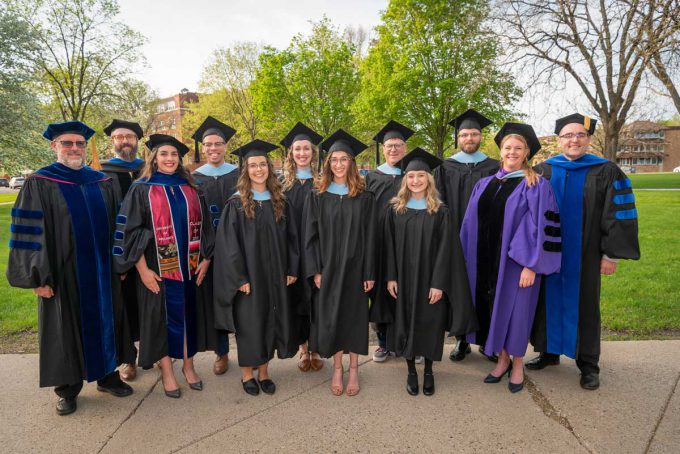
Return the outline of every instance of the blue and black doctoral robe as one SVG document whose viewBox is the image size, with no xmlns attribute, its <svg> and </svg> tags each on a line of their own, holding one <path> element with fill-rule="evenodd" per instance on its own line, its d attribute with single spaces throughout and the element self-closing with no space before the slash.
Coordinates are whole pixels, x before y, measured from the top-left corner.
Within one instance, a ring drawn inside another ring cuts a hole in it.
<svg viewBox="0 0 680 454">
<path fill-rule="evenodd" d="M 12 217 L 9 262 L 6 273 L 10 286 L 31 289 L 48 285 L 55 291 L 52 298 L 38 298 L 38 322 L 40 357 L 40 387 L 57 386 L 97 380 L 114 371 L 120 363 L 134 361 L 134 348 L 120 291 L 120 278 L 112 272 L 111 251 L 116 211 L 118 205 L 111 180 L 103 174 L 86 166 L 79 170 L 73 170 L 59 163 L 53 163 L 28 177 L 12 209 Z"/>
</svg>

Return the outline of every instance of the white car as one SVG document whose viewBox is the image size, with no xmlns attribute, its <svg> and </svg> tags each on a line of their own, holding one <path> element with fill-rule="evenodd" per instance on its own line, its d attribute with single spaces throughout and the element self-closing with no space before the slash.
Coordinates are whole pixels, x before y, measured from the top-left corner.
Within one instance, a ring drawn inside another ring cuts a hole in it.
<svg viewBox="0 0 680 454">
<path fill-rule="evenodd" d="M 680 166 L 677 167 L 673 169 L 673 173 L 680 173 Z"/>
<path fill-rule="evenodd" d="M 9 188 L 12 189 L 17 189 L 23 187 L 25 179 L 24 177 L 12 177 L 10 180 L 9 184 Z"/>
</svg>

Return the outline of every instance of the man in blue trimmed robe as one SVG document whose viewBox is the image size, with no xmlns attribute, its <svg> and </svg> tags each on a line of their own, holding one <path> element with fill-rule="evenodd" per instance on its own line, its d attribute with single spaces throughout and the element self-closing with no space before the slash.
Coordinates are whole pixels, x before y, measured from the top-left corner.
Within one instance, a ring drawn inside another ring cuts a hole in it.
<svg viewBox="0 0 680 454">
<path fill-rule="evenodd" d="M 601 275 L 611 275 L 616 271 L 618 259 L 639 259 L 638 227 L 635 200 L 630 181 L 617 165 L 607 160 L 588 153 L 591 137 L 595 130 L 596 120 L 580 114 L 573 114 L 557 120 L 555 131 L 562 154 L 551 158 L 536 167 L 537 172 L 550 180 L 560 212 L 562 243 L 562 255 L 561 272 L 548 276 L 543 282 L 531 339 L 534 349 L 541 354 L 525 364 L 528 369 L 537 370 L 560 363 L 560 354 L 574 359 L 581 372 L 580 387 L 592 391 L 599 387 L 600 328 L 600 293 Z"/>
<path fill-rule="evenodd" d="M 113 274 L 111 251 L 117 203 L 111 179 L 83 164 L 88 140 L 95 132 L 79 121 L 50 124 L 43 135 L 56 152 L 57 162 L 40 169 L 28 177 L 12 210 L 12 217 L 9 262 L 6 273 L 10 285 L 33 290 L 38 297 L 40 365 L 40 387 L 54 386 L 59 399 L 56 408 L 59 415 L 72 413 L 77 409 L 76 400 L 84 381 L 97 381 L 97 390 L 121 397 L 132 395 L 132 388 L 120 380 L 116 367 L 134 352 L 123 303 L 120 296 L 120 279 Z"/>
</svg>

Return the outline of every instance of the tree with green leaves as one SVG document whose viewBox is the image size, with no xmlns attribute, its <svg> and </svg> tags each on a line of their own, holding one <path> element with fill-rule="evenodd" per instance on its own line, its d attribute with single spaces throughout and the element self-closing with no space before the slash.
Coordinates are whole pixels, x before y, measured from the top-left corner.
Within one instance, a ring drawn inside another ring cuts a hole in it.
<svg viewBox="0 0 680 454">
<path fill-rule="evenodd" d="M 511 76 L 499 69 L 497 63 L 500 51 L 495 33 L 488 24 L 488 0 L 391 0 L 382 17 L 382 22 L 377 28 L 378 37 L 361 64 L 361 93 L 353 105 L 359 130 L 374 132 L 389 119 L 395 119 L 418 131 L 412 143 L 423 146 L 441 158 L 454 141 L 447 123 L 468 108 L 472 108 L 499 122 L 513 117 L 512 106 L 520 94 Z"/>
</svg>

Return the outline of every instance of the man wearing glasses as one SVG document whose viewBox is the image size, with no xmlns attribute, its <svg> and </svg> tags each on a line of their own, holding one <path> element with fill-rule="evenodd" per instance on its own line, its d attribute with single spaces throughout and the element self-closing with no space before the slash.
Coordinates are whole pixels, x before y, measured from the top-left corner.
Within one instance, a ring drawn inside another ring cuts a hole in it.
<svg viewBox="0 0 680 454">
<path fill-rule="evenodd" d="M 49 124 L 43 135 L 56 153 L 56 162 L 39 170 L 27 178 L 12 210 L 12 217 L 9 261 L 6 274 L 11 286 L 33 290 L 38 297 L 40 364 L 40 387 L 54 387 L 59 398 L 56 409 L 60 416 L 76 411 L 76 399 L 83 385 L 82 380 L 97 381 L 97 390 L 121 397 L 132 394 L 132 388 L 121 380 L 116 368 L 121 362 L 129 362 L 132 343 L 120 291 L 120 281 L 111 266 L 111 252 L 117 207 L 117 202 L 111 178 L 84 165 L 87 140 L 94 134 L 93 130 L 79 121 Z"/>
<path fill-rule="evenodd" d="M 434 176 L 442 201 L 447 204 L 456 235 L 458 235 L 473 188 L 480 179 L 494 174 L 498 171 L 500 164 L 498 160 L 489 157 L 479 149 L 482 141 L 482 130 L 493 122 L 473 109 L 470 109 L 452 120 L 449 124 L 454 127 L 454 146 L 460 146 L 460 150 L 452 156 L 444 161 L 435 171 Z M 462 361 L 471 350 L 463 335 L 458 340 L 449 357 L 453 361 Z M 478 310 L 481 325 L 489 317 L 490 311 L 482 313 Z M 495 362 L 498 358 L 490 351 L 488 357 L 480 345 L 480 352 Z M 454 244 L 461 245 L 457 240 Z M 461 249 L 460 256 L 464 257 Z"/>
<path fill-rule="evenodd" d="M 537 370 L 559 363 L 562 354 L 574 359 L 581 372 L 580 384 L 583 389 L 594 390 L 599 387 L 600 323 L 600 289 L 601 275 L 611 275 L 616 271 L 618 259 L 639 259 L 637 211 L 630 181 L 615 163 L 588 153 L 591 137 L 595 130 L 596 120 L 577 113 L 557 120 L 555 129 L 561 154 L 551 158 L 536 167 L 537 172 L 550 180 L 561 213 L 545 212 L 546 217 L 552 216 L 561 221 L 562 253 L 561 271 L 546 277 L 543 282 L 532 334 L 531 341 L 539 355 L 525 364 L 528 369 Z"/>
<path fill-rule="evenodd" d="M 133 181 L 137 179 L 144 165 L 144 160 L 137 157 L 139 140 L 143 137 L 143 130 L 138 123 L 115 119 L 104 129 L 104 133 L 111 137 L 115 158 L 102 162 L 101 166 L 104 173 L 111 178 L 119 206 L 125 197 Z M 132 337 L 134 341 L 139 341 L 139 324 L 137 294 L 135 274 L 137 270 L 133 268 L 124 278 L 122 284 L 123 297 L 126 307 Z M 122 365 L 120 369 L 120 377 L 127 381 L 134 380 L 136 376 L 136 365 L 134 361 Z M 136 360 L 136 348 L 132 357 Z"/>
</svg>

